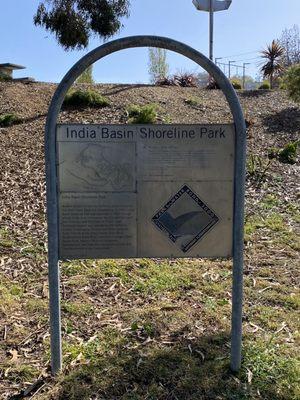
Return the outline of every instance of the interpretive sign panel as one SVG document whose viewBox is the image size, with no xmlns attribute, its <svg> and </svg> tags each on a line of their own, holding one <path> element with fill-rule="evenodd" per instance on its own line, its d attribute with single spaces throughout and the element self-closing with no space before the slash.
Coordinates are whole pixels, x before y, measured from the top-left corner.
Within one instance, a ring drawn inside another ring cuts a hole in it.
<svg viewBox="0 0 300 400">
<path fill-rule="evenodd" d="M 59 228 L 59 259 L 98 258 L 163 257 L 230 257 L 232 252 L 234 184 L 235 130 L 234 125 L 57 125 Z"/>
</svg>

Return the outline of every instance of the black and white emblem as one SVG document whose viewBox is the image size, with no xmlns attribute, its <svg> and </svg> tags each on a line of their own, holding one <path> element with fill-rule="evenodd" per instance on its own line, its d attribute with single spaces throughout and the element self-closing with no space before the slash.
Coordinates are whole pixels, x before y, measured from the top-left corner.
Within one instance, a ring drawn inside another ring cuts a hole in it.
<svg viewBox="0 0 300 400">
<path fill-rule="evenodd" d="M 168 236 L 170 240 L 174 243 L 185 253 L 201 239 L 219 220 L 219 219 L 213 211 L 186 185 L 185 185 L 153 216 L 152 220 L 156 226 Z"/>
</svg>

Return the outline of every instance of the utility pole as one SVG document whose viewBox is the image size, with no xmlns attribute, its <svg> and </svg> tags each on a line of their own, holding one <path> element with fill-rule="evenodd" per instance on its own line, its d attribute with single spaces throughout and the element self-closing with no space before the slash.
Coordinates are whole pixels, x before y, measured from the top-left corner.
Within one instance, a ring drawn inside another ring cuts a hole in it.
<svg viewBox="0 0 300 400">
<path fill-rule="evenodd" d="M 214 12 L 216 12 L 226 10 L 231 6 L 232 0 L 192 0 L 193 3 L 197 10 L 209 12 L 209 57 L 212 62 L 213 60 L 213 55 L 214 35 Z"/>
<path fill-rule="evenodd" d="M 245 88 L 245 83 L 246 69 L 246 65 L 250 65 L 250 63 L 243 63 L 243 91 Z"/>
<path fill-rule="evenodd" d="M 228 65 L 229 71 L 229 81 L 231 77 L 231 64 L 237 61 L 229 61 Z"/>
<path fill-rule="evenodd" d="M 218 65 L 218 60 L 220 60 L 224 57 L 216 57 L 215 60 L 215 64 Z"/>
<path fill-rule="evenodd" d="M 214 13 L 213 4 L 213 0 L 209 0 L 209 57 L 212 62 L 213 60 L 213 55 L 214 29 Z"/>
</svg>

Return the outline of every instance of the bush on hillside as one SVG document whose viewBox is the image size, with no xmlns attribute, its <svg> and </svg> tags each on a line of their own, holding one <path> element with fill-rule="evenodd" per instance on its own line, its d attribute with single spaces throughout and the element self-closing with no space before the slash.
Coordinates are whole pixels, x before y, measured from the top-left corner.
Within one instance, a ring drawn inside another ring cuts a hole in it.
<svg viewBox="0 0 300 400">
<path fill-rule="evenodd" d="M 269 90 L 270 88 L 270 83 L 266 81 L 262 83 L 258 88 L 260 90 Z"/>
<path fill-rule="evenodd" d="M 238 90 L 242 89 L 242 85 L 240 81 L 236 79 L 233 79 L 231 82 L 232 85 L 234 89 Z"/>
<path fill-rule="evenodd" d="M 211 90 L 215 90 L 220 89 L 220 87 L 213 77 L 210 77 L 208 83 L 206 87 L 206 89 Z"/>
<path fill-rule="evenodd" d="M 128 114 L 129 118 L 128 122 L 134 124 L 151 124 L 156 122 L 157 117 L 157 113 L 156 108 L 158 107 L 154 104 L 150 104 L 143 106 L 133 105 L 128 108 Z"/>
<path fill-rule="evenodd" d="M 286 89 L 288 92 L 289 97 L 294 101 L 300 103 L 300 64 L 296 64 L 296 65 L 291 66 L 286 72 L 283 77 L 282 82 L 282 88 Z"/>
<path fill-rule="evenodd" d="M 3 74 L 0 73 L 0 82 L 8 82 L 13 80 L 10 76 Z"/>
<path fill-rule="evenodd" d="M 64 106 L 75 106 L 98 107 L 106 107 L 110 104 L 108 100 L 103 96 L 96 91 L 91 89 L 85 90 L 78 89 L 70 92 L 66 95 L 64 102 Z"/>
<path fill-rule="evenodd" d="M 197 98 L 195 97 L 191 97 L 189 98 L 184 100 L 186 104 L 188 104 L 190 106 L 195 107 L 199 106 L 200 102 L 201 101 Z"/>
<path fill-rule="evenodd" d="M 8 114 L 0 115 L 0 127 L 7 127 L 11 126 L 20 122 L 21 120 L 16 114 L 10 113 L 12 114 Z"/>
<path fill-rule="evenodd" d="M 281 163 L 290 164 L 295 164 L 297 161 L 297 151 L 299 143 L 299 141 L 294 141 L 296 142 L 290 142 L 286 144 L 283 148 L 271 148 L 268 153 L 268 157 L 271 159 L 277 158 Z"/>
<path fill-rule="evenodd" d="M 198 87 L 198 80 L 197 75 L 196 75 L 192 73 L 183 72 L 185 73 L 180 73 L 176 75 L 174 75 L 174 81 L 175 85 L 182 87 Z"/>
<path fill-rule="evenodd" d="M 158 86 L 174 86 L 175 84 L 173 77 L 162 77 L 164 78 L 160 78 L 155 81 L 155 85 Z"/>
</svg>

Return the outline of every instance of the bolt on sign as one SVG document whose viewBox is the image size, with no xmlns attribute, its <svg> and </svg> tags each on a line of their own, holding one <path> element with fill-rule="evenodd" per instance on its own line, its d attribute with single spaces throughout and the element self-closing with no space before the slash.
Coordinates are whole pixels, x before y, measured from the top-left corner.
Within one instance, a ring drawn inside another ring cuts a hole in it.
<svg viewBox="0 0 300 400">
<path fill-rule="evenodd" d="M 56 373 L 61 367 L 61 326 L 59 284 L 59 260 L 76 259 L 159 257 L 206 257 L 233 258 L 233 296 L 231 369 L 236 371 L 240 368 L 241 356 L 242 280 L 243 250 L 243 222 L 245 159 L 245 125 L 241 109 L 235 93 L 230 83 L 221 71 L 203 55 L 183 44 L 170 39 L 148 36 L 141 36 L 116 40 L 101 46 L 84 57 L 70 70 L 58 87 L 50 106 L 46 127 L 46 169 L 49 254 L 48 255 L 49 273 L 52 371 Z M 57 117 L 66 92 L 84 69 L 104 56 L 122 49 L 141 46 L 160 47 L 176 51 L 194 60 L 211 74 L 222 88 L 232 110 L 234 123 L 218 125 L 135 125 L 57 124 Z"/>
</svg>

